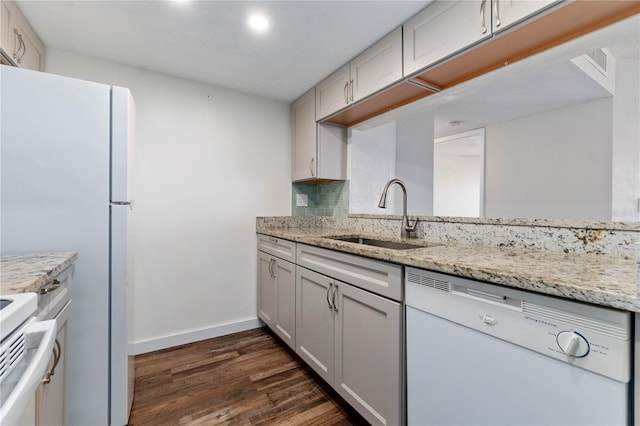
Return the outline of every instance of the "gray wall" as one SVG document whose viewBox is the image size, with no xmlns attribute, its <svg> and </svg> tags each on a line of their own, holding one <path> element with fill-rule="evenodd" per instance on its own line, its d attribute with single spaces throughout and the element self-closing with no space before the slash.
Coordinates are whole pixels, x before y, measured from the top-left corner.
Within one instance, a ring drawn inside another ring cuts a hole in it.
<svg viewBox="0 0 640 426">
<path fill-rule="evenodd" d="M 485 212 L 486 217 L 523 217 L 532 218 L 610 220 L 611 216 L 612 157 L 612 98 L 607 98 L 486 127 Z"/>
</svg>

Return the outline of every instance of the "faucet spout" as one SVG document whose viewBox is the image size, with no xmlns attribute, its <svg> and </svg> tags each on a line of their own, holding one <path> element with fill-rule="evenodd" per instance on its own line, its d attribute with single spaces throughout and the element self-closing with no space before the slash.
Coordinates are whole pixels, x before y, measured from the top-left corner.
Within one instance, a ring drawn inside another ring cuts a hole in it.
<svg viewBox="0 0 640 426">
<path fill-rule="evenodd" d="M 398 179 L 393 179 L 387 182 L 383 190 L 378 206 L 380 208 L 386 208 L 387 198 L 387 194 L 390 187 L 394 184 L 398 184 L 403 192 L 403 210 L 402 221 L 401 238 L 411 238 L 411 232 L 415 232 L 417 228 L 418 219 L 417 218 L 412 226 L 409 222 L 407 212 L 407 193 L 406 186 L 402 180 Z"/>
</svg>

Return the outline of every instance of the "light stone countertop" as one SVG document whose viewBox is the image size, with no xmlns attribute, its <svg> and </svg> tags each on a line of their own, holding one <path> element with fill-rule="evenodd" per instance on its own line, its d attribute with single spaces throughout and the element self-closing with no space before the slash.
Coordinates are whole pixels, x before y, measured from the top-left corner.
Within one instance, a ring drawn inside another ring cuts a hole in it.
<svg viewBox="0 0 640 426">
<path fill-rule="evenodd" d="M 408 266 L 416 267 L 502 285 L 633 312 L 640 312 L 640 294 L 637 281 L 637 267 L 634 260 L 594 254 L 568 253 L 510 247 L 500 247 L 449 242 L 443 243 L 431 243 L 428 247 L 405 250 L 394 250 L 323 238 L 328 236 L 363 235 L 346 229 L 319 227 L 270 227 L 260 226 L 256 232 L 279 238 Z M 384 238 L 400 242 L 399 238 Z"/>
<path fill-rule="evenodd" d="M 57 252 L 53 253 L 46 253 L 15 255 L 3 255 L 0 259 L 0 294 L 5 295 L 32 292 L 36 292 L 42 287 L 52 281 L 57 275 L 75 262 L 78 258 L 78 254 L 74 252 Z"/>
</svg>

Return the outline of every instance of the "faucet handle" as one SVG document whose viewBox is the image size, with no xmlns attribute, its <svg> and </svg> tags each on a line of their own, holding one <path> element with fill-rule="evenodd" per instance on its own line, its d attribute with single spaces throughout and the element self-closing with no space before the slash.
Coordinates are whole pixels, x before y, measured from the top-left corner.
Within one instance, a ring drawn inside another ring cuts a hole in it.
<svg viewBox="0 0 640 426">
<path fill-rule="evenodd" d="M 413 225 L 411 225 L 407 217 L 407 225 L 405 226 L 405 230 L 409 232 L 416 232 L 417 228 L 417 223 L 418 225 L 419 220 L 420 219 L 416 218 Z"/>
</svg>

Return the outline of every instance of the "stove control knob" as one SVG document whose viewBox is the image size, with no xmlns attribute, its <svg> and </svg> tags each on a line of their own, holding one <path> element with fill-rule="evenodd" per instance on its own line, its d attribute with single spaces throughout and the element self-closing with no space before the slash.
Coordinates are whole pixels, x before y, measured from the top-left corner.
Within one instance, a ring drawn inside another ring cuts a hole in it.
<svg viewBox="0 0 640 426">
<path fill-rule="evenodd" d="M 589 353 L 590 347 L 588 341 L 583 336 L 576 332 L 572 331 L 562 331 L 557 334 L 557 343 L 560 348 L 566 355 L 577 358 L 585 357 Z"/>
</svg>

